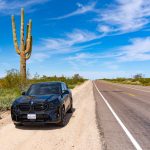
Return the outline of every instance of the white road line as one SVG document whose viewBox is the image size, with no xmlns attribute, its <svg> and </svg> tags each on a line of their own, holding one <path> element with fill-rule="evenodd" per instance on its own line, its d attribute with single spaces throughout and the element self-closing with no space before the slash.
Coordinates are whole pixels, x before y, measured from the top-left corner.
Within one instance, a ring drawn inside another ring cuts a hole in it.
<svg viewBox="0 0 150 150">
<path fill-rule="evenodd" d="M 94 85 L 100 95 L 110 110 L 116 119 L 119 124 L 122 128 L 132 143 L 137 150 L 142 150 L 142 148 L 141 147 L 132 135 L 129 131 L 125 126 L 118 116 L 112 108 L 108 102 L 99 90 L 94 82 L 93 83 Z"/>
</svg>

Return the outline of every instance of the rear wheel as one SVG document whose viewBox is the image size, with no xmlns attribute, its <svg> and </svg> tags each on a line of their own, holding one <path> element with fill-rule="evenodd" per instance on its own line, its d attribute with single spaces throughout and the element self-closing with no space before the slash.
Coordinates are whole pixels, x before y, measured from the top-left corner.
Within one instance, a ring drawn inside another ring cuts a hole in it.
<svg viewBox="0 0 150 150">
<path fill-rule="evenodd" d="M 58 124 L 59 126 L 64 127 L 66 124 L 66 115 L 65 108 L 63 106 L 61 109 L 61 120 Z"/>
</svg>

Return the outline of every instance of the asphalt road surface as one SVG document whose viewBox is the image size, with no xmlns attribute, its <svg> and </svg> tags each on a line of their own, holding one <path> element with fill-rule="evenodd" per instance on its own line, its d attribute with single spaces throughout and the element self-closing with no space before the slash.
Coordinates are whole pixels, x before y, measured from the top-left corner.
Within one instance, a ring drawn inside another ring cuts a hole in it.
<svg viewBox="0 0 150 150">
<path fill-rule="evenodd" d="M 116 84 L 111 83 L 103 81 L 94 81 L 93 84 L 94 95 L 96 102 L 96 112 L 98 124 L 100 131 L 101 138 L 103 145 L 103 149 L 114 150 L 136 150 L 134 149 L 142 150 L 140 149 L 146 150 L 150 150 L 150 88 L 148 87 L 136 86 Z"/>
</svg>

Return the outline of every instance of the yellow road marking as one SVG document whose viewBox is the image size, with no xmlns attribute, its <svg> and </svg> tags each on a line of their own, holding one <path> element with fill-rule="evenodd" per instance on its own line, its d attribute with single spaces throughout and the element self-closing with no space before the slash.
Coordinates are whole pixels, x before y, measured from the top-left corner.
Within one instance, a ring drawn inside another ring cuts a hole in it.
<svg viewBox="0 0 150 150">
<path fill-rule="evenodd" d="M 135 97 L 136 95 L 126 92 L 122 92 L 124 93 L 131 96 Z"/>
</svg>

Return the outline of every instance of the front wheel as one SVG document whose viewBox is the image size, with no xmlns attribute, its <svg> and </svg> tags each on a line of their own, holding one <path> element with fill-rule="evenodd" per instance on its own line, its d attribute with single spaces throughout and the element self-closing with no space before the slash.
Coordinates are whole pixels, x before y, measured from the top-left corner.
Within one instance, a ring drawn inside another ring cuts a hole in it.
<svg viewBox="0 0 150 150">
<path fill-rule="evenodd" d="M 63 106 L 61 109 L 61 120 L 58 124 L 59 126 L 64 127 L 66 124 L 66 115 L 65 108 Z"/>
<path fill-rule="evenodd" d="M 73 104 L 71 99 L 70 109 L 69 107 L 68 113 L 73 113 Z"/>
</svg>

